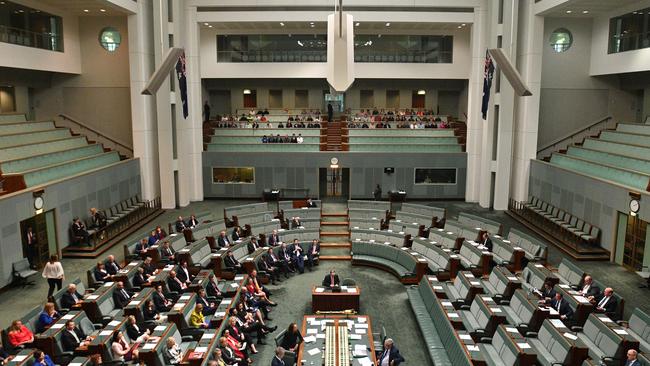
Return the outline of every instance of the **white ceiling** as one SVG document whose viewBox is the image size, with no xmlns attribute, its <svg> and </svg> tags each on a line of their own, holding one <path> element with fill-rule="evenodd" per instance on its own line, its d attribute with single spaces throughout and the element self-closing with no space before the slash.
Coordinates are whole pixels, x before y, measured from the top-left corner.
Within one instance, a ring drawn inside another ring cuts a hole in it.
<svg viewBox="0 0 650 366">
<path fill-rule="evenodd" d="M 632 5 L 639 2 L 639 0 L 570 0 L 552 9 L 548 14 L 552 16 L 574 16 L 578 17 L 603 15 Z M 645 7 L 639 4 L 639 8 L 643 8 Z M 583 11 L 588 11 L 588 13 L 584 15 Z M 572 13 L 567 13 L 568 10 Z"/>
<path fill-rule="evenodd" d="M 103 15 L 110 16 L 120 16 L 128 14 L 123 9 L 105 0 L 39 0 L 43 3 L 56 9 L 60 9 L 68 13 L 80 16 L 99 16 Z M 83 11 L 88 9 L 88 12 Z"/>
</svg>

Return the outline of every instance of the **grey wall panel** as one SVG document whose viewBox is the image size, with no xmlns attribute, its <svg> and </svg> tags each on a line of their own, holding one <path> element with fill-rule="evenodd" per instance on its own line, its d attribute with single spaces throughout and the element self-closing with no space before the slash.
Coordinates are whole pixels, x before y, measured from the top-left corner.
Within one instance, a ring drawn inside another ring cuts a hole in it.
<svg viewBox="0 0 650 366">
<path fill-rule="evenodd" d="M 382 153 L 314 152 L 297 154 L 288 152 L 270 154 L 248 153 L 225 153 L 203 152 L 204 184 L 204 197 L 248 197 L 255 198 L 260 197 L 264 188 L 308 188 L 312 196 L 318 196 L 318 169 L 329 167 L 331 157 L 339 157 L 339 167 L 350 168 L 351 198 L 370 198 L 376 183 L 381 184 L 384 193 L 394 189 L 406 189 L 409 198 L 420 199 L 464 199 L 466 176 L 466 153 L 432 154 L 402 153 L 398 154 Z M 212 166 L 229 167 L 241 167 L 246 166 L 255 167 L 255 185 L 246 185 L 234 196 L 236 184 L 213 184 L 211 180 L 211 170 Z M 433 186 L 414 185 L 414 167 L 456 167 L 459 171 L 456 185 Z M 384 167 L 395 167 L 395 173 L 391 175 L 383 174 Z"/>
<path fill-rule="evenodd" d="M 532 181 L 539 180 L 541 185 L 530 185 L 528 193 L 548 201 L 554 205 L 571 213 L 600 228 L 601 232 L 601 246 L 613 252 L 615 239 L 617 212 L 629 213 L 630 189 L 563 169 L 537 160 L 532 160 L 530 175 Z M 650 221 L 650 192 L 638 192 L 642 195 L 641 208 L 638 215 L 643 221 Z M 558 187 L 572 193 L 567 195 L 565 200 L 563 195 L 549 195 L 547 187 Z"/>
<path fill-rule="evenodd" d="M 55 210 L 56 228 L 56 235 L 59 248 L 65 248 L 69 242 L 69 227 L 74 216 L 87 217 L 89 208 L 104 200 L 104 191 L 108 203 L 97 208 L 107 208 L 123 200 L 140 193 L 140 167 L 138 159 L 132 159 L 98 171 L 55 183 L 44 187 L 44 211 Z M 7 285 L 11 280 L 11 265 L 22 258 L 22 247 L 20 231 L 20 222 L 35 215 L 32 192 L 28 192 L 7 196 L 0 200 L 0 220 L 4 225 L 0 242 L 0 287 Z M 121 193 L 116 189 L 115 194 L 110 194 L 110 185 L 118 185 L 127 182 L 127 189 Z M 98 198 L 93 200 L 93 196 Z"/>
</svg>

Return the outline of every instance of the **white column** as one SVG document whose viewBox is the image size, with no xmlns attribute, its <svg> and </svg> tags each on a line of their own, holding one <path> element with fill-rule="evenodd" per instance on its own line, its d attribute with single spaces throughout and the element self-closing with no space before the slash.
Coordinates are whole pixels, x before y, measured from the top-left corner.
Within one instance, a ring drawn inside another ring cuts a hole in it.
<svg viewBox="0 0 650 366">
<path fill-rule="evenodd" d="M 520 65 L 520 73 L 532 93 L 530 97 L 520 97 L 518 101 L 515 129 L 515 136 L 512 186 L 511 191 L 511 197 L 517 201 L 527 200 L 529 183 L 530 160 L 536 158 L 539 116 L 541 84 L 542 52 L 544 45 L 544 22 L 542 17 L 536 16 L 534 11 L 533 0 L 520 1 L 519 22 L 519 37 L 524 41 L 519 43 L 522 47 L 518 51 L 518 65 Z"/>
<path fill-rule="evenodd" d="M 134 156 L 140 159 L 142 196 L 146 201 L 160 196 L 158 168 L 158 149 L 156 123 L 153 98 L 149 96 L 140 95 L 154 69 L 152 30 L 152 21 L 153 17 L 151 0 L 141 0 L 137 2 L 138 12 L 128 16 L 128 26 L 131 100 L 133 145 L 134 149 Z"/>
<path fill-rule="evenodd" d="M 340 19 L 341 14 L 337 12 L 328 16 L 328 31 L 327 54 L 327 80 L 331 87 L 340 92 L 344 92 L 351 86 L 354 81 L 354 32 L 353 17 L 348 14 L 342 13 L 342 22 Z"/>
<path fill-rule="evenodd" d="M 471 48 L 472 52 L 472 58 L 468 90 L 467 138 L 466 144 L 467 158 L 467 168 L 466 201 L 471 202 L 478 202 L 482 183 L 480 177 L 481 164 L 482 128 L 484 122 L 481 118 L 481 106 L 483 83 L 483 78 L 484 60 L 486 48 L 487 26 L 488 21 L 487 17 L 488 13 L 487 5 L 474 7 L 474 22 L 472 26 Z"/>
</svg>

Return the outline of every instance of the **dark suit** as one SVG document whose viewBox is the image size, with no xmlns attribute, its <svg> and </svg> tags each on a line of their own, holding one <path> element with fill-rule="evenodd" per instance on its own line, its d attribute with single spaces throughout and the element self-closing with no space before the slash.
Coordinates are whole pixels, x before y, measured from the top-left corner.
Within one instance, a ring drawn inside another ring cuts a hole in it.
<svg viewBox="0 0 650 366">
<path fill-rule="evenodd" d="M 93 273 L 93 274 L 95 281 L 102 282 L 104 282 L 108 280 L 110 275 L 109 274 L 106 270 L 106 272 L 102 272 L 102 271 L 96 268 L 95 269 Z"/>
<path fill-rule="evenodd" d="M 61 304 L 62 308 L 69 309 L 71 309 L 76 303 L 76 302 L 73 296 L 73 295 L 66 291 L 62 296 L 61 300 Z M 75 291 L 74 296 L 76 296 L 77 300 L 82 300 L 82 295 Z"/>
<path fill-rule="evenodd" d="M 297 220 L 295 219 L 291 221 L 291 228 L 294 229 L 299 227 L 303 225 L 302 224 L 300 220 Z"/>
<path fill-rule="evenodd" d="M 70 332 L 69 330 L 65 329 L 61 334 L 61 342 L 63 350 L 67 352 L 74 352 L 77 347 L 79 346 L 80 342 L 84 340 L 86 336 L 80 328 L 75 327 L 74 332 L 79 340 L 79 343 Z"/>
<path fill-rule="evenodd" d="M 131 341 L 135 342 L 135 340 L 143 334 L 144 334 L 144 330 L 138 328 L 137 329 L 135 325 L 129 323 L 129 324 L 126 325 L 126 332 L 128 336 Z"/>
<path fill-rule="evenodd" d="M 136 273 L 133 279 L 133 286 L 142 288 L 143 284 L 147 283 L 147 279 L 144 276 L 144 275 L 139 272 L 137 273 Z"/>
<path fill-rule="evenodd" d="M 224 258 L 224 263 L 226 267 L 232 269 L 236 270 L 240 268 L 241 268 L 241 264 L 238 262 L 234 256 L 226 256 L 225 260 Z"/>
<path fill-rule="evenodd" d="M 248 254 L 252 254 L 253 253 L 258 249 L 260 248 L 260 246 L 252 241 L 251 241 L 247 244 Z"/>
<path fill-rule="evenodd" d="M 306 255 L 307 255 L 308 265 L 309 268 L 312 268 L 314 264 L 314 260 L 319 257 L 320 249 L 320 244 L 316 242 L 316 249 L 315 247 L 316 254 L 314 254 L 314 245 L 312 241 L 309 246 Z"/>
<path fill-rule="evenodd" d="M 399 351 L 396 346 L 393 345 L 390 349 L 391 350 L 386 350 L 380 355 L 378 359 L 379 363 L 380 366 L 382 361 L 385 357 L 388 357 L 389 361 L 389 365 L 393 365 L 393 361 L 394 362 L 394 366 L 398 366 L 401 362 L 404 362 L 404 359 L 399 352 Z"/>
<path fill-rule="evenodd" d="M 567 301 L 563 299 L 560 300 L 559 311 L 558 308 L 558 301 L 554 298 L 551 302 L 551 307 L 556 310 L 558 310 L 558 311 L 561 316 L 565 316 L 568 320 L 572 319 L 573 315 L 573 311 Z"/>
<path fill-rule="evenodd" d="M 278 235 L 276 234 L 271 234 L 268 239 L 268 242 L 269 246 L 277 246 L 280 240 Z"/>
<path fill-rule="evenodd" d="M 229 365 L 237 364 L 238 360 L 233 350 L 229 347 L 225 347 L 221 346 L 220 348 L 222 352 L 222 359 Z"/>
<path fill-rule="evenodd" d="M 222 296 L 219 290 L 217 285 L 212 281 L 209 281 L 207 285 L 206 286 L 206 292 L 208 296 L 213 297 L 220 297 Z"/>
<path fill-rule="evenodd" d="M 599 287 L 593 284 L 591 284 L 586 294 L 584 294 L 585 297 L 589 297 L 592 296 L 595 298 L 599 298 L 601 294 L 601 291 Z M 582 293 L 584 286 L 583 287 L 578 289 L 578 290 Z"/>
<path fill-rule="evenodd" d="M 279 276 L 278 269 L 272 266 L 267 262 L 267 257 L 269 257 L 265 254 L 263 258 L 259 261 L 257 266 L 259 270 L 267 273 L 270 277 L 270 278 L 273 283 L 279 279 Z"/>
<path fill-rule="evenodd" d="M 232 235 L 232 239 L 234 242 L 239 240 L 240 238 L 239 233 L 238 235 L 237 231 L 233 231 Z"/>
<path fill-rule="evenodd" d="M 176 277 L 177 278 L 173 278 L 169 277 L 167 281 L 167 285 L 170 291 L 181 293 L 183 292 L 182 285 L 180 284 L 184 281 L 182 281 Z M 182 282 L 180 283 L 178 281 Z"/>
<path fill-rule="evenodd" d="M 640 360 L 639 362 L 638 359 L 636 360 L 630 361 L 626 361 L 625 366 L 641 366 Z"/>
<path fill-rule="evenodd" d="M 129 302 L 131 298 L 132 294 L 131 294 L 124 289 L 122 290 L 115 289 L 113 293 L 113 298 L 114 304 L 116 308 L 123 309 Z"/>
<path fill-rule="evenodd" d="M 139 254 L 144 250 L 147 250 L 149 247 L 150 246 L 149 243 L 143 244 L 142 242 L 138 242 L 135 247 L 135 251 L 138 255 Z"/>
<path fill-rule="evenodd" d="M 616 311 L 617 305 L 617 301 L 615 297 L 611 295 L 609 299 L 602 307 L 605 313 L 613 313 Z M 597 301 L 596 303 L 596 307 L 598 307 L 603 299 L 605 298 L 605 296 L 601 296 Z"/>
<path fill-rule="evenodd" d="M 230 246 L 230 242 L 227 237 L 223 237 L 219 236 L 217 242 L 220 247 L 225 247 Z"/>
<path fill-rule="evenodd" d="M 556 294 L 555 290 L 552 288 L 548 289 L 550 290 L 543 289 L 541 290 L 542 298 L 543 299 L 551 299 L 551 300 L 555 298 L 555 294 Z"/>
<path fill-rule="evenodd" d="M 216 310 L 216 307 L 214 307 L 210 306 L 210 302 L 205 298 L 198 296 L 197 297 L 197 303 L 201 303 L 203 306 L 203 312 L 202 310 L 203 315 L 207 316 L 208 315 L 214 314 Z"/>
<path fill-rule="evenodd" d="M 192 228 L 199 225 L 199 221 L 195 219 L 191 219 L 189 220 L 187 225 Z"/>
<path fill-rule="evenodd" d="M 165 248 L 164 247 L 160 249 L 162 259 L 171 260 L 171 258 L 174 254 L 174 252 L 172 248 L 171 247 Z"/>
<path fill-rule="evenodd" d="M 272 361 L 271 366 L 286 366 L 283 360 L 280 359 L 276 356 L 275 355 Z"/>
<path fill-rule="evenodd" d="M 324 278 L 322 282 L 322 286 L 327 287 L 331 287 L 332 280 L 331 278 L 331 274 L 327 274 Z M 335 286 L 341 285 L 340 284 L 339 276 L 336 274 L 335 273 L 333 280 Z"/>
<path fill-rule="evenodd" d="M 189 269 L 187 269 L 187 273 L 185 272 L 183 268 L 179 266 L 177 269 L 177 278 L 183 282 L 185 283 L 192 280 L 191 275 L 189 272 Z"/>
<path fill-rule="evenodd" d="M 107 272 L 111 275 L 115 275 L 120 270 L 120 266 L 115 262 L 109 262 L 108 259 L 105 263 L 105 268 Z"/>
<path fill-rule="evenodd" d="M 153 264 L 149 264 L 143 263 L 142 267 L 144 271 L 144 274 L 149 275 L 153 275 L 156 269 L 154 265 Z"/>
<path fill-rule="evenodd" d="M 155 308 L 157 312 L 165 312 L 169 310 L 169 309 L 165 304 L 165 300 L 166 300 L 163 295 L 162 295 L 156 291 L 152 296 L 153 298 Z"/>
<path fill-rule="evenodd" d="M 183 232 L 187 227 L 185 223 L 181 220 L 177 220 L 175 226 L 175 231 L 179 233 Z"/>
</svg>

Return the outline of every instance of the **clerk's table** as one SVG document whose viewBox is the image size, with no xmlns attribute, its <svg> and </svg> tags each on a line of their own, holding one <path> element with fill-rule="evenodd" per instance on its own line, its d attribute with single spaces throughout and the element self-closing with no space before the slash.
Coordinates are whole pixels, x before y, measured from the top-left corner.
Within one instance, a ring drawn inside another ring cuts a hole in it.
<svg viewBox="0 0 650 366">
<path fill-rule="evenodd" d="M 318 311 L 334 311 L 355 310 L 358 314 L 360 307 L 359 308 L 360 288 L 355 286 L 340 286 L 341 292 L 334 292 L 329 288 L 321 286 L 314 286 L 312 289 L 312 312 L 315 313 Z"/>
</svg>

